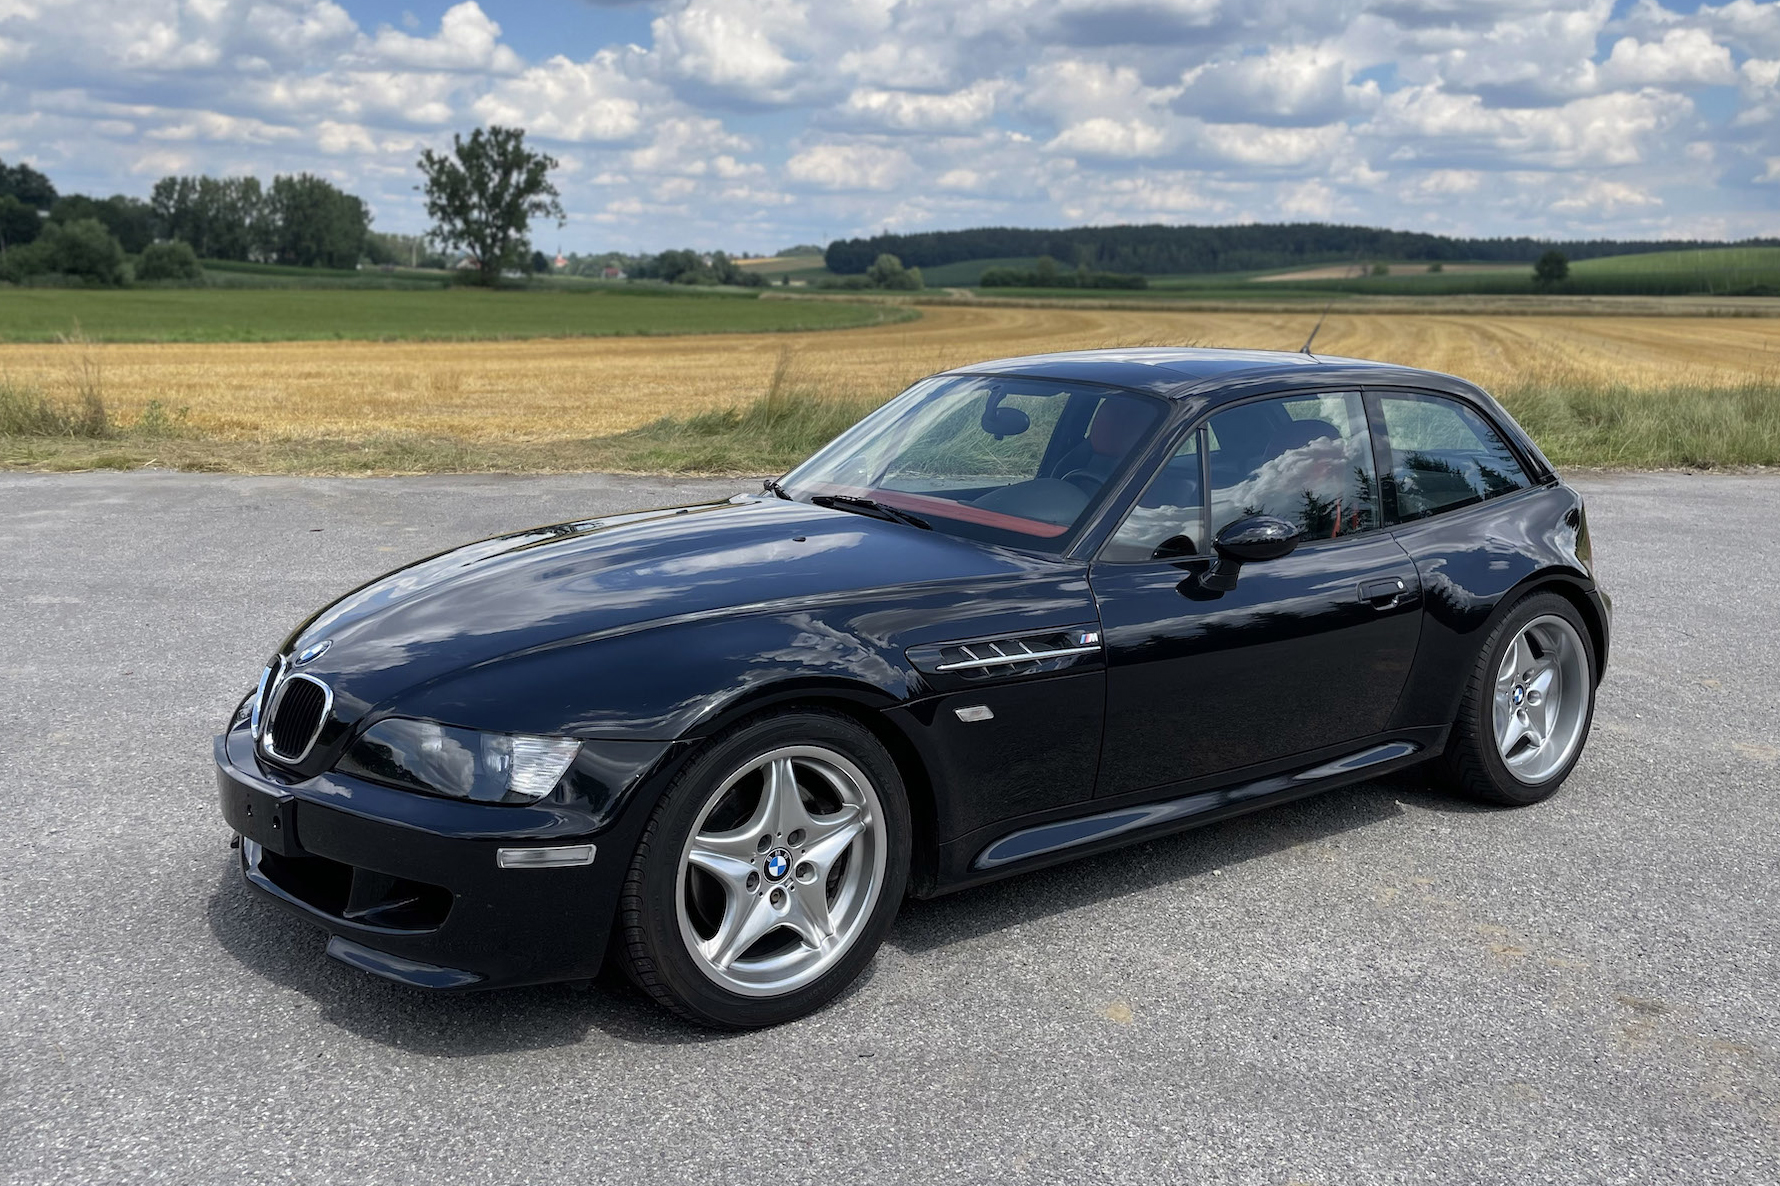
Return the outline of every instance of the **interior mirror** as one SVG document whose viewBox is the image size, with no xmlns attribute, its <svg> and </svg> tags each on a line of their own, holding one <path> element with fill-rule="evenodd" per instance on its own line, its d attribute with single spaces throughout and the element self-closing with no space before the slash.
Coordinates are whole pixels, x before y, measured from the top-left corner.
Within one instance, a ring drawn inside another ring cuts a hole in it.
<svg viewBox="0 0 1780 1186">
<path fill-rule="evenodd" d="M 1030 418 L 1026 413 L 1016 408 L 1004 407 L 995 407 L 985 410 L 982 420 L 982 428 L 999 440 L 1009 436 L 1017 436 L 1027 431 L 1030 426 Z"/>
<path fill-rule="evenodd" d="M 1240 569 L 1245 564 L 1279 559 L 1292 553 L 1301 535 L 1296 525 L 1275 516 L 1260 515 L 1243 518 L 1228 524 L 1216 534 L 1212 544 L 1217 559 L 1200 580 L 1201 587 L 1221 593 L 1235 588 Z"/>
<path fill-rule="evenodd" d="M 981 427 L 998 441 L 1010 436 L 1020 435 L 1030 429 L 1030 418 L 1023 410 L 1001 406 L 1006 391 L 998 384 L 991 388 L 981 420 Z"/>
</svg>

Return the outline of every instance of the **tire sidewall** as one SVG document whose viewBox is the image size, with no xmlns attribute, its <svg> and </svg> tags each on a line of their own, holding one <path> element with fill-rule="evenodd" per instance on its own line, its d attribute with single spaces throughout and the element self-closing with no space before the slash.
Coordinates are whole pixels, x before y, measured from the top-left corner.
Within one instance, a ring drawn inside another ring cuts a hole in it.
<svg viewBox="0 0 1780 1186">
<path fill-rule="evenodd" d="M 894 920 L 906 888 L 910 859 L 911 829 L 906 792 L 894 760 L 866 727 L 838 713 L 799 709 L 745 722 L 712 742 L 675 781 L 657 807 L 646 844 L 633 861 L 631 875 L 644 905 L 639 918 L 626 928 L 629 945 L 647 958 L 657 979 L 684 1013 L 703 1023 L 724 1028 L 754 1028 L 782 1023 L 815 1011 L 847 987 L 871 961 Z M 679 925 L 676 898 L 682 850 L 714 789 L 735 770 L 755 757 L 785 745 L 819 744 L 833 748 L 854 762 L 873 783 L 884 818 L 886 838 L 885 877 L 872 913 L 850 949 L 819 979 L 800 989 L 775 997 L 753 997 L 731 992 L 707 977 L 686 949 Z"/>
<path fill-rule="evenodd" d="M 1516 602 L 1491 636 L 1487 663 L 1477 675 L 1486 683 L 1477 699 L 1478 719 L 1472 722 L 1478 756 L 1491 782 L 1505 799 L 1529 805 L 1549 797 L 1565 782 L 1581 757 L 1591 731 L 1598 683 L 1598 662 L 1592 635 L 1582 616 L 1568 599 L 1555 593 L 1535 593 Z M 1495 711 L 1494 681 L 1508 644 L 1534 619 L 1547 616 L 1561 617 L 1573 627 L 1582 644 L 1588 673 L 1585 710 L 1577 746 L 1566 762 L 1538 783 L 1523 782 L 1509 770 L 1495 743 L 1493 715 Z"/>
</svg>

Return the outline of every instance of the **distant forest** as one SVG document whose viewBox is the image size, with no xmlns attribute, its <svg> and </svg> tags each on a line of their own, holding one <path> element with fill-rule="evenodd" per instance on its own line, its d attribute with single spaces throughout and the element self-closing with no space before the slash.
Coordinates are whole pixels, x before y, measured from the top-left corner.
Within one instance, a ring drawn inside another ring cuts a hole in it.
<svg viewBox="0 0 1780 1186">
<path fill-rule="evenodd" d="M 827 269 L 838 274 L 862 273 L 882 254 L 896 255 L 908 267 L 933 267 L 972 260 L 1048 256 L 1064 267 L 1150 275 L 1242 271 L 1355 261 L 1439 261 L 1530 262 L 1554 247 L 1572 260 L 1630 253 L 1727 246 L 1717 241 L 1552 241 L 1530 238 L 1468 238 L 1321 223 L 1212 226 L 1131 225 L 1047 230 L 999 227 L 838 240 L 824 252 Z M 1780 245 L 1780 239 L 1750 240 L 1749 245 Z"/>
</svg>

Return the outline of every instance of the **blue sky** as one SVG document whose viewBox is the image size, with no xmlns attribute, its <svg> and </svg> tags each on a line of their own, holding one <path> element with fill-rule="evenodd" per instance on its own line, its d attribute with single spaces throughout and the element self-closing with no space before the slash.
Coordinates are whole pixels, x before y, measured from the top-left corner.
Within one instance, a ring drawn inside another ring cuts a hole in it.
<svg viewBox="0 0 1780 1186">
<path fill-rule="evenodd" d="M 303 0 L 0 0 L 0 159 L 32 161 L 65 191 L 144 194 L 165 173 L 319 172 L 370 201 L 379 230 L 424 230 L 413 163 L 420 150 L 484 122 L 517 124 L 557 157 L 568 224 L 535 235 L 544 248 L 650 250 L 679 245 L 760 251 L 884 229 L 1134 222 L 1206 223 L 1321 219 L 1465 234 L 1675 238 L 1780 235 L 1780 0 L 968 0 L 562 0 L 532 4 Z"/>
</svg>

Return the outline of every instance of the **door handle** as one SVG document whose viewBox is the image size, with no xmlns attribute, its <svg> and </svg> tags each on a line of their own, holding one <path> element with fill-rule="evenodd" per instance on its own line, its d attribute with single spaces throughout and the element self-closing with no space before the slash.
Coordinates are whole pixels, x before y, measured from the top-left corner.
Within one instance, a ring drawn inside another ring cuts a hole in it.
<svg viewBox="0 0 1780 1186">
<path fill-rule="evenodd" d="M 1408 590 L 1406 582 L 1400 576 L 1362 582 L 1359 586 L 1359 599 L 1369 604 L 1374 608 L 1381 611 L 1395 607 L 1403 600 Z"/>
</svg>

